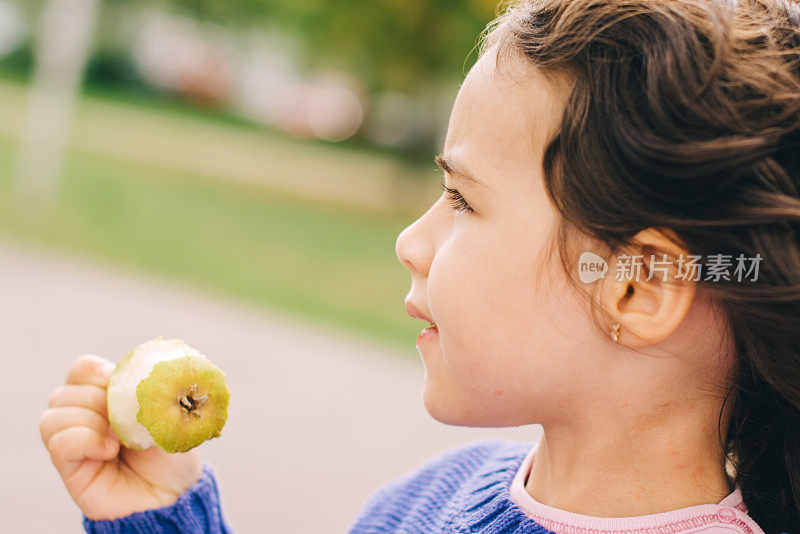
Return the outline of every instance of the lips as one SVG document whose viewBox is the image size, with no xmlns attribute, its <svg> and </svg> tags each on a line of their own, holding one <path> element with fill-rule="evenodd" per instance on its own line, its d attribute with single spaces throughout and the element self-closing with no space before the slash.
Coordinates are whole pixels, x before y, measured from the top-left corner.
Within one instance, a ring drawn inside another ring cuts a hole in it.
<svg viewBox="0 0 800 534">
<path fill-rule="evenodd" d="M 409 316 L 427 321 L 432 326 L 436 326 L 433 320 L 428 316 L 422 312 L 407 298 L 405 301 L 405 307 L 407 312 Z"/>
</svg>

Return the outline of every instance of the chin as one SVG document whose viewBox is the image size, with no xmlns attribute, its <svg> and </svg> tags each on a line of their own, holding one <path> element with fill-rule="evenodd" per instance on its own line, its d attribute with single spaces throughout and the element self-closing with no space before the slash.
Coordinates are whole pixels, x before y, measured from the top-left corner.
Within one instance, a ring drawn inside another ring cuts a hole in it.
<svg viewBox="0 0 800 534">
<path fill-rule="evenodd" d="M 471 410 L 467 407 L 451 391 L 436 382 L 426 373 L 423 385 L 423 403 L 430 416 L 441 423 L 453 426 L 475 427 L 494 426 L 486 424 L 484 414 Z"/>
</svg>

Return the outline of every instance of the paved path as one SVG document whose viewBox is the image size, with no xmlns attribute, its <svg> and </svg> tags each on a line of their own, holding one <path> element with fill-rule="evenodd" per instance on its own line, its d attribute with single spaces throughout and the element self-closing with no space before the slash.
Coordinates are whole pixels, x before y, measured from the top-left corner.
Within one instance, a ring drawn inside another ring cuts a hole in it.
<svg viewBox="0 0 800 534">
<path fill-rule="evenodd" d="M 424 409 L 420 392 L 424 369 L 409 338 L 409 353 L 402 354 L 339 331 L 312 326 L 274 311 L 251 307 L 177 283 L 87 259 L 38 249 L 1 238 L 0 243 L 0 327 L 4 351 L 0 361 L 0 419 L 5 436 L 0 442 L 0 514 L 5 532 L 81 533 L 79 512 L 64 489 L 38 436 L 38 418 L 52 389 L 63 380 L 70 362 L 78 355 L 90 351 L 116 361 L 137 344 L 159 335 L 184 339 L 212 358 L 226 373 L 232 393 L 230 416 L 222 437 L 202 445 L 203 455 L 217 467 L 223 494 L 223 510 L 238 533 L 343 533 L 371 491 L 445 449 L 476 438 L 501 437 L 530 441 L 539 437 L 539 426 L 510 429 L 472 429 L 446 426 L 432 419 Z"/>
</svg>

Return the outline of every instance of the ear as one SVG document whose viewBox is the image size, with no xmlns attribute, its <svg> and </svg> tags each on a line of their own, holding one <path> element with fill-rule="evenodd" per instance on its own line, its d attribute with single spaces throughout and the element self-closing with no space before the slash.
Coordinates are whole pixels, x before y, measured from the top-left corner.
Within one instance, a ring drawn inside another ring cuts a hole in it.
<svg viewBox="0 0 800 534">
<path fill-rule="evenodd" d="M 621 325 L 620 343 L 629 346 L 645 346 L 658 344 L 675 331 L 686 315 L 694 298 L 695 282 L 678 278 L 678 257 L 689 254 L 685 247 L 678 245 L 667 237 L 668 230 L 658 230 L 654 228 L 647 228 L 636 234 L 631 245 L 625 247 L 610 258 L 608 275 L 602 279 L 601 306 L 606 314 Z"/>
</svg>

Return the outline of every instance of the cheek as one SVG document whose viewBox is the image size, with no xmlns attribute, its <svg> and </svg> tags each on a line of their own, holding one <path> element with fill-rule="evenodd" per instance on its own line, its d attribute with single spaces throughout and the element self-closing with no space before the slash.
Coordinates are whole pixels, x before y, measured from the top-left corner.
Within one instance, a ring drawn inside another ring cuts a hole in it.
<svg viewBox="0 0 800 534">
<path fill-rule="evenodd" d="M 428 301 L 433 318 L 438 323 L 442 363 L 452 382 L 473 394 L 495 395 L 498 390 L 507 394 L 519 380 L 517 374 L 524 363 L 543 341 L 536 326 L 538 318 L 547 314 L 536 295 L 547 289 L 537 287 L 538 257 L 543 243 L 531 236 L 498 235 L 487 229 L 470 228 L 466 223 L 462 229 L 457 226 L 447 241 L 442 244 L 431 265 L 428 283 Z"/>
</svg>

